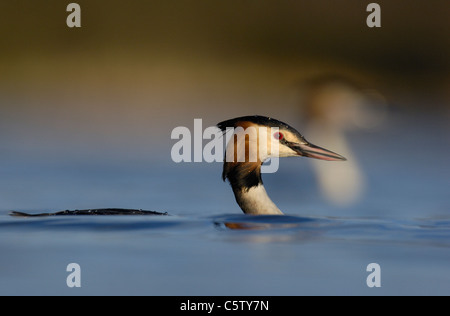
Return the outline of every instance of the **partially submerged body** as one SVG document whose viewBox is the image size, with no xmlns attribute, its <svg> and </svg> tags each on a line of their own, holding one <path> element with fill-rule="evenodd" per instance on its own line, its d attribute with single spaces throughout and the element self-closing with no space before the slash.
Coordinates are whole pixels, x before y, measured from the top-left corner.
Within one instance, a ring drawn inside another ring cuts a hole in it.
<svg viewBox="0 0 450 316">
<path fill-rule="evenodd" d="M 168 215 L 168 212 L 160 212 L 150 211 L 139 209 L 133 209 L 111 208 L 105 208 L 101 209 L 94 209 L 76 210 L 70 211 L 72 210 L 67 210 L 50 213 L 44 213 L 32 214 L 21 212 L 13 211 L 9 214 L 12 216 L 19 217 L 38 217 L 49 216 L 80 215 Z"/>
</svg>

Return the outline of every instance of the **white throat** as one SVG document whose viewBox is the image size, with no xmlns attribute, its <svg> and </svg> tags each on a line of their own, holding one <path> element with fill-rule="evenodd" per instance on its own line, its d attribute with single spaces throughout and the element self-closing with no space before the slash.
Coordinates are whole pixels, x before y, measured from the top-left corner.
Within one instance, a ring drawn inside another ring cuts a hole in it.
<svg viewBox="0 0 450 316">
<path fill-rule="evenodd" d="M 245 214 L 260 215 L 284 215 L 281 211 L 268 196 L 264 187 L 261 182 L 259 185 L 252 187 L 247 190 L 243 188 L 236 188 L 234 191 L 237 202 Z"/>
</svg>

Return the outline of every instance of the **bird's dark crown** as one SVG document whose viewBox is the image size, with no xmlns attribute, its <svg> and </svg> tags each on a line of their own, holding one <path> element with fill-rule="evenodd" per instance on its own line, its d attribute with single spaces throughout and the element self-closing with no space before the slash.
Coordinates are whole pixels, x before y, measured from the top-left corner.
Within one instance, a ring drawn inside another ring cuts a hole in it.
<svg viewBox="0 0 450 316">
<path fill-rule="evenodd" d="M 226 131 L 226 127 L 232 127 L 234 128 L 240 126 L 242 123 L 247 122 L 263 126 L 272 127 L 277 127 L 281 129 L 285 129 L 297 132 L 297 131 L 287 124 L 278 120 L 268 117 L 257 115 L 250 116 L 245 116 L 227 120 L 219 123 L 217 125 L 222 131 Z"/>
</svg>

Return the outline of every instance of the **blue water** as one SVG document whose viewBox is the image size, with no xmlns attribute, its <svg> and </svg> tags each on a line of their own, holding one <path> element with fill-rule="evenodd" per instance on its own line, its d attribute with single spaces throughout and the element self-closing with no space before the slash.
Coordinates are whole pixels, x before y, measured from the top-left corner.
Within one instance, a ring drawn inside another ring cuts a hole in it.
<svg viewBox="0 0 450 316">
<path fill-rule="evenodd" d="M 161 147 L 161 158 L 153 161 L 151 155 L 138 157 L 103 157 L 85 152 L 74 155 L 46 155 L 41 152 L 27 151 L 16 144 L 2 142 L 0 162 L 0 295 L 120 295 L 348 295 L 450 295 L 450 260 L 449 129 L 444 117 L 393 116 L 391 122 L 381 131 L 350 134 L 349 138 L 366 175 L 367 189 L 363 197 L 352 205 L 339 206 L 329 203 L 321 196 L 311 166 L 303 159 L 284 159 L 277 174 L 263 176 L 270 196 L 288 216 L 246 216 L 241 214 L 228 185 L 220 180 L 221 164 L 175 164 L 165 159 L 170 147 Z M 98 217 L 92 216 L 29 218 L 9 217 L 9 210 L 36 212 L 98 207 L 139 208 L 169 212 L 171 216 L 162 217 L 136 216 Z M 66 283 L 68 263 L 77 262 L 81 268 L 81 288 L 69 288 Z M 368 288 L 366 281 L 368 274 L 366 267 L 371 263 L 379 263 L 381 270 L 381 288 Z"/>
<path fill-rule="evenodd" d="M 449 261 L 450 257 L 450 220 L 387 221 L 376 219 L 328 218 L 290 216 L 285 218 L 267 216 L 256 218 L 240 215 L 225 215 L 214 217 L 183 218 L 179 217 L 100 217 L 46 218 L 19 220 L 3 216 L 0 227 L 2 239 L 1 276 L 1 294 L 65 294 L 204 295 L 260 295 L 359 294 L 369 295 L 392 294 L 448 294 L 450 289 Z M 68 288 L 66 266 L 73 261 L 81 266 L 81 288 Z M 381 288 L 368 288 L 366 266 L 374 261 L 381 266 Z M 226 225 L 239 223 L 242 229 L 230 229 Z"/>
</svg>

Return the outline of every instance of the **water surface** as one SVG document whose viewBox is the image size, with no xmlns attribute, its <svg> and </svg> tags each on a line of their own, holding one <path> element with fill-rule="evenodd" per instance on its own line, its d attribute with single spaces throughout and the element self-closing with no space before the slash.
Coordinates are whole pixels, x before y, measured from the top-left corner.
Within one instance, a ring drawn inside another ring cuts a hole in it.
<svg viewBox="0 0 450 316">
<path fill-rule="evenodd" d="M 75 155 L 45 155 L 41 152 L 27 152 L 15 143 L 2 142 L 0 193 L 0 294 L 63 295 L 288 295 L 347 295 L 389 295 L 450 294 L 450 212 L 448 158 L 448 128 L 443 118 L 434 117 L 428 122 L 414 117 L 393 116 L 393 122 L 380 132 L 348 135 L 367 178 L 367 192 L 353 205 L 342 206 L 332 205 L 321 196 L 312 167 L 303 159 L 284 159 L 277 174 L 263 176 L 269 195 L 288 216 L 246 216 L 240 213 L 228 184 L 221 182 L 221 164 L 175 164 L 166 158 L 170 148 L 161 147 L 161 160 L 151 155 L 138 157 L 90 156 L 89 152 L 79 152 Z M 8 215 L 9 210 L 40 212 L 102 207 L 138 208 L 169 212 L 172 216 L 93 216 L 17 218 Z M 69 288 L 66 283 L 68 263 L 77 262 L 81 268 L 81 288 Z M 378 263 L 381 268 L 381 288 L 369 288 L 366 283 L 369 263 Z"/>
</svg>

